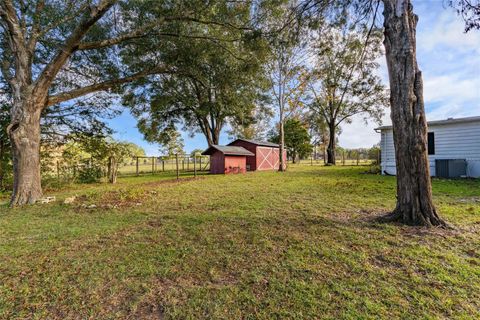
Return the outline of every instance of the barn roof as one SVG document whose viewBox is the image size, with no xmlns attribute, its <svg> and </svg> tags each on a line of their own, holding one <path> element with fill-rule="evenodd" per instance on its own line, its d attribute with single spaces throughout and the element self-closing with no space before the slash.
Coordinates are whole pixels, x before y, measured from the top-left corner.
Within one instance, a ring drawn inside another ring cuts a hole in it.
<svg viewBox="0 0 480 320">
<path fill-rule="evenodd" d="M 429 126 L 439 125 L 443 125 L 457 123 L 478 122 L 476 121 L 480 122 L 480 116 L 474 116 L 474 117 L 454 118 L 449 118 L 444 120 L 440 120 L 428 121 L 427 124 Z M 392 129 L 391 125 L 387 126 L 382 126 L 374 129 L 377 130 L 385 130 Z"/>
<path fill-rule="evenodd" d="M 254 156 L 254 154 L 242 147 L 236 146 L 227 146 L 215 145 L 211 145 L 208 149 L 203 152 L 202 155 L 210 155 L 214 153 L 215 151 L 219 151 L 226 155 L 239 155 L 250 156 Z"/>
<path fill-rule="evenodd" d="M 242 141 L 256 145 L 260 146 L 275 147 L 279 148 L 280 147 L 279 144 L 274 143 L 265 141 L 261 141 L 245 139 L 239 138 L 228 144 L 229 145 L 230 145 L 237 141 Z"/>
</svg>

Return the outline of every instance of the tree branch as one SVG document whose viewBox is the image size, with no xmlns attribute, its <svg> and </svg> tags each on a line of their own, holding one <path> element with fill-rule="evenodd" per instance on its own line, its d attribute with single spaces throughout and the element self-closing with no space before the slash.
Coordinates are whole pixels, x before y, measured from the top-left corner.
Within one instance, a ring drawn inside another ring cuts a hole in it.
<svg viewBox="0 0 480 320">
<path fill-rule="evenodd" d="M 65 92 L 54 95 L 49 97 L 46 104 L 46 107 L 70 100 L 74 99 L 89 93 L 106 90 L 125 83 L 131 82 L 146 76 L 154 74 L 167 73 L 174 73 L 174 71 L 165 67 L 158 67 L 149 70 L 136 73 L 127 77 L 117 79 L 109 80 L 95 84 Z"/>
<path fill-rule="evenodd" d="M 27 83 L 31 82 L 31 71 L 29 70 L 27 49 L 26 49 L 24 41 L 24 35 L 11 0 L 5 0 L 0 3 L 0 17 L 4 22 L 7 33 L 9 37 L 10 47 L 15 58 L 16 70 L 15 76 L 17 81 Z M 23 79 L 19 79 L 19 77 L 23 77 Z"/>
<path fill-rule="evenodd" d="M 37 80 L 37 85 L 36 89 L 47 92 L 49 86 L 55 77 L 74 51 L 78 50 L 78 45 L 81 40 L 95 23 L 114 5 L 117 0 L 103 0 L 98 6 L 90 10 L 85 15 L 83 19 L 65 42 L 65 44 L 59 51 L 55 57 L 45 68 Z"/>
</svg>

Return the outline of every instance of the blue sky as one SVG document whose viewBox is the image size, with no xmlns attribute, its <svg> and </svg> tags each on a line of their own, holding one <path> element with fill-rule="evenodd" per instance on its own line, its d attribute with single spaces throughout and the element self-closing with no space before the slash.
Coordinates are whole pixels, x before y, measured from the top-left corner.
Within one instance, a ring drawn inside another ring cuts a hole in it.
<svg viewBox="0 0 480 320">
<path fill-rule="evenodd" d="M 472 31 L 467 34 L 463 33 L 464 23 L 451 8 L 444 8 L 444 0 L 413 0 L 414 10 L 419 15 L 419 22 L 417 28 L 417 57 L 424 81 L 424 96 L 428 120 L 436 120 L 451 117 L 480 116 L 480 31 Z M 343 125 L 339 141 L 341 146 L 349 148 L 362 147 L 369 147 L 379 141 L 379 136 L 372 130 L 378 125 L 374 123 L 365 124 L 360 116 L 350 124 Z M 148 155 L 159 155 L 159 146 L 155 144 L 150 144 L 144 141 L 136 126 L 136 121 L 126 110 L 122 115 L 109 121 L 110 126 L 116 131 L 115 138 L 133 142 L 143 147 Z M 208 146 L 204 137 L 198 134 L 192 138 L 189 134 L 184 132 L 185 150 L 190 151 L 196 148 L 204 149 Z M 387 71 L 383 58 L 379 72 L 387 85 L 388 83 Z M 221 137 L 221 144 L 227 143 L 228 137 L 224 132 Z M 384 118 L 384 124 L 390 124 L 388 109 Z"/>
</svg>

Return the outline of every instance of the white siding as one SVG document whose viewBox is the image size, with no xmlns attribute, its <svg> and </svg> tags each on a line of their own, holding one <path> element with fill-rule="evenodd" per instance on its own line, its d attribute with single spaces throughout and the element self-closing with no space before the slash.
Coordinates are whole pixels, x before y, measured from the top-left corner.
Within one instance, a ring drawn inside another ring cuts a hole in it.
<svg viewBox="0 0 480 320">
<path fill-rule="evenodd" d="M 476 122 L 457 123 L 433 125 L 429 126 L 429 132 L 434 132 L 435 138 L 435 155 L 429 155 L 431 175 L 435 176 L 435 159 L 467 159 L 467 176 L 472 177 L 480 177 L 480 122 Z M 395 174 L 396 170 L 395 161 L 395 156 L 392 129 L 383 129 L 381 132 L 381 141 L 382 173 Z"/>
</svg>

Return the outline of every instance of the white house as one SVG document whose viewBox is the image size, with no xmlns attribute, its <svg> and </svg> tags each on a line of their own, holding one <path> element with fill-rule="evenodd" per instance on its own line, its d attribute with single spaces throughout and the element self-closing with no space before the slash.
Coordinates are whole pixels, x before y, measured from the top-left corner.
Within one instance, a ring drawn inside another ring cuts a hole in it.
<svg viewBox="0 0 480 320">
<path fill-rule="evenodd" d="M 428 150 L 430 165 L 430 171 L 432 176 L 445 177 L 480 177 L 480 116 L 475 117 L 461 118 L 456 119 L 452 118 L 446 120 L 432 121 L 428 122 Z M 395 155 L 392 126 L 383 126 L 374 130 L 381 133 L 381 169 L 383 174 L 396 175 Z"/>
</svg>

